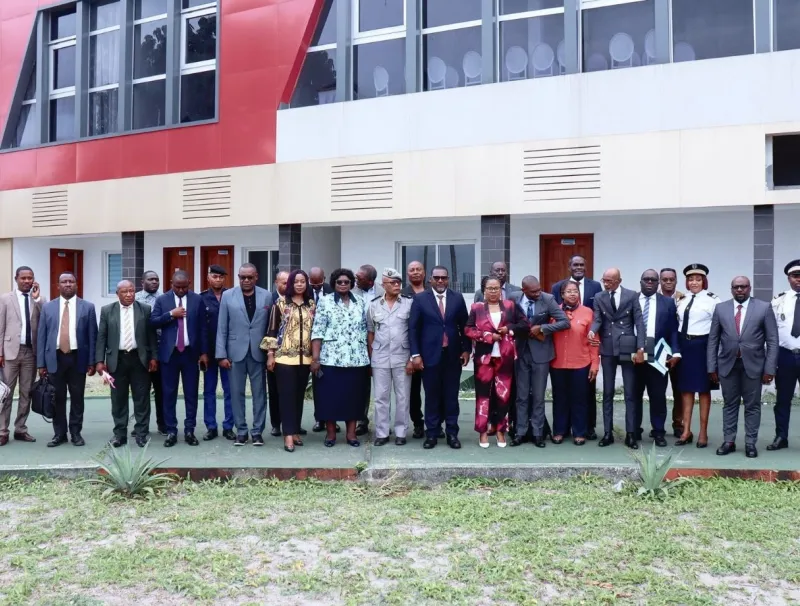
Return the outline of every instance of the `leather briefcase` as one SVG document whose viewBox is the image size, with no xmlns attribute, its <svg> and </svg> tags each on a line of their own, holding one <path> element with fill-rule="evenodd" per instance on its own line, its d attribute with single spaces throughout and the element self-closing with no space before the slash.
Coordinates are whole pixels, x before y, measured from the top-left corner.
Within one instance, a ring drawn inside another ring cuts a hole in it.
<svg viewBox="0 0 800 606">
<path fill-rule="evenodd" d="M 47 422 L 51 423 L 54 413 L 55 387 L 50 383 L 49 378 L 46 377 L 35 382 L 31 391 L 31 407 L 34 412 L 42 416 Z"/>
</svg>

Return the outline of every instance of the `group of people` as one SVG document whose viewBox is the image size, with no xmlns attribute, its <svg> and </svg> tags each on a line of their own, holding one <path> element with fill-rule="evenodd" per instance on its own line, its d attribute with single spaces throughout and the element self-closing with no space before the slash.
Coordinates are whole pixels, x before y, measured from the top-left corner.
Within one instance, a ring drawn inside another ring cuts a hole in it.
<svg viewBox="0 0 800 606">
<path fill-rule="evenodd" d="M 643 437 L 644 393 L 648 394 L 651 435 L 657 446 L 666 446 L 668 381 L 673 391 L 672 428 L 679 446 L 694 442 L 691 425 L 696 393 L 700 402 L 698 448 L 707 447 L 711 391 L 722 387 L 724 441 L 716 454 L 735 452 L 739 407 L 745 405 L 745 456 L 756 457 L 762 385 L 777 380 L 776 435 L 768 450 L 787 448 L 790 405 L 800 370 L 800 259 L 785 266 L 790 288 L 768 303 L 752 298 L 749 279 L 742 276 L 732 279 L 730 300 L 723 302 L 708 290 L 708 267 L 693 263 L 684 269 L 687 293 L 678 292 L 675 269 L 645 270 L 636 291 L 622 287 L 619 269 L 605 271 L 601 283 L 586 277 L 586 260 L 577 255 L 569 261 L 569 275 L 546 293 L 536 277 L 526 275 L 519 288 L 509 282 L 506 263 L 494 263 L 469 309 L 462 294 L 449 288 L 449 270 L 439 265 L 428 274 L 420 262 L 410 262 L 405 275 L 389 267 L 380 276 L 373 266 L 334 270 L 328 283 L 321 268 L 278 273 L 272 291 L 259 287 L 257 267 L 247 262 L 238 269 L 238 287 L 225 289 L 226 270 L 218 265 L 208 267 L 208 289 L 198 294 L 190 290 L 190 275 L 180 270 L 171 275 L 170 288 L 160 295 L 160 277 L 150 270 L 143 275 L 140 289 L 125 279 L 117 285 L 118 301 L 102 307 L 98 324 L 94 305 L 77 297 L 77 280 L 69 271 L 58 277 L 59 298 L 46 302 L 29 266 L 15 270 L 16 289 L 0 298 L 0 368 L 11 391 L 0 407 L 0 447 L 8 444 L 13 392 L 20 385 L 13 439 L 34 443 L 26 424 L 36 372 L 55 386 L 54 435 L 47 446 L 82 445 L 85 379 L 97 373 L 110 385 L 114 448 L 128 443 L 131 395 L 135 422 L 131 434 L 140 447 L 149 440 L 152 389 L 158 430 L 168 448 L 178 443 L 178 387 L 184 388 L 184 443 L 195 446 L 200 374 L 204 373 L 203 441 L 218 439 L 217 386 L 221 382 L 224 406 L 221 435 L 238 446 L 263 446 L 268 410 L 272 436 L 282 436 L 287 453 L 303 445 L 303 407 L 311 376 L 316 432 L 325 432 L 325 446 L 333 447 L 344 422 L 346 443 L 355 447 L 369 430 L 368 410 L 374 396 L 374 445 L 406 445 L 409 431 L 430 450 L 443 438 L 451 448 L 459 449 L 459 394 L 463 367 L 474 361 L 475 429 L 480 447 L 532 444 L 539 448 L 571 438 L 576 446 L 597 439 L 596 378 L 603 371 L 601 448 L 614 443 L 613 412 L 617 370 L 621 369 L 625 406 L 625 445 L 636 450 Z M 552 387 L 552 427 L 545 416 L 545 394 L 549 377 Z M 250 383 L 253 423 L 248 427 L 245 386 Z"/>
</svg>

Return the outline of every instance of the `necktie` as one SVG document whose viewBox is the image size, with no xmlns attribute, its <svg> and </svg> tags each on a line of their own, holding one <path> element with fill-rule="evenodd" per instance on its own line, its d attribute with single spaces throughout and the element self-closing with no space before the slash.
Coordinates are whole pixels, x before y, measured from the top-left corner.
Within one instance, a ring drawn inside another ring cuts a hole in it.
<svg viewBox="0 0 800 606">
<path fill-rule="evenodd" d="M 184 326 L 185 319 L 183 317 L 179 317 L 177 322 L 178 326 L 177 347 L 178 351 L 182 353 L 185 349 L 185 345 Z M 182 302 L 182 297 L 179 297 L 178 307 L 181 308 L 183 307 Z"/>
<path fill-rule="evenodd" d="M 24 301 L 25 327 L 25 346 L 32 346 L 32 338 L 31 319 L 30 310 L 29 293 L 23 293 Z"/>
<path fill-rule="evenodd" d="M 527 315 L 527 319 L 531 322 L 533 321 L 534 313 L 535 302 L 530 300 L 528 300 Z"/>
<path fill-rule="evenodd" d="M 123 347 L 124 351 L 129 352 L 133 349 L 133 337 L 131 311 L 131 307 L 124 307 L 123 328 Z"/>
<path fill-rule="evenodd" d="M 791 332 L 791 336 L 796 338 L 800 336 L 800 293 L 796 293 L 796 299 L 794 313 L 793 323 Z"/>
<path fill-rule="evenodd" d="M 737 306 L 737 311 L 735 315 L 735 323 L 737 335 L 741 335 L 741 316 L 743 307 L 742 303 Z"/>
<path fill-rule="evenodd" d="M 59 334 L 59 349 L 62 353 L 67 354 L 71 353 L 70 334 L 70 324 L 69 301 L 65 299 L 64 303 Z"/>
<path fill-rule="evenodd" d="M 445 315 L 445 309 L 443 301 L 445 295 L 437 295 L 439 301 L 438 302 L 439 310 L 443 319 L 444 319 Z M 448 344 L 448 337 L 445 330 L 443 334 L 443 342 L 442 346 L 447 348 Z"/>
<path fill-rule="evenodd" d="M 616 293 L 616 291 L 612 291 L 610 294 L 612 311 L 616 314 L 617 310 L 618 310 L 616 301 L 615 297 Z"/>
<path fill-rule="evenodd" d="M 645 303 L 643 311 L 643 322 L 645 326 L 646 330 L 647 330 L 650 311 L 650 303 L 651 297 L 647 296 L 645 299 Z"/>
<path fill-rule="evenodd" d="M 689 321 L 690 310 L 695 300 L 696 295 L 694 293 L 691 299 L 684 312 L 683 318 L 683 322 L 681 328 L 681 335 L 686 336 L 688 335 Z"/>
</svg>

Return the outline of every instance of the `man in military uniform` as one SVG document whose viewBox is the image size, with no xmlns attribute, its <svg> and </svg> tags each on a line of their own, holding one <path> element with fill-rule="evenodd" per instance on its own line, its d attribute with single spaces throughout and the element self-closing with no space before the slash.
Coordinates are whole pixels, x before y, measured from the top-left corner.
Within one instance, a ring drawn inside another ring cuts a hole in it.
<svg viewBox="0 0 800 606">
<path fill-rule="evenodd" d="M 773 443 L 767 446 L 767 450 L 771 451 L 787 448 L 791 403 L 796 385 L 800 379 L 800 259 L 796 259 L 785 265 L 784 272 L 788 278 L 790 289 L 777 295 L 772 301 L 772 309 L 775 314 L 778 327 L 779 348 L 778 357 L 778 368 L 776 376 L 777 401 L 774 408 L 776 427 L 776 435 Z"/>
<path fill-rule="evenodd" d="M 382 275 L 383 295 L 375 297 L 369 304 L 367 311 L 368 344 L 374 384 L 375 416 L 375 446 L 384 446 L 389 440 L 391 401 L 392 388 L 395 395 L 395 444 L 401 446 L 406 444 L 406 434 L 409 422 L 410 387 L 413 368 L 410 359 L 410 349 L 408 329 L 409 318 L 413 299 L 407 296 L 401 296 L 402 276 L 396 269 L 386 268 Z"/>
<path fill-rule="evenodd" d="M 669 376 L 673 394 L 672 421 L 672 426 L 675 437 L 680 437 L 683 433 L 682 408 L 682 398 L 681 393 L 677 386 L 678 380 L 678 373 L 677 366 L 672 366 L 669 370 Z M 677 290 L 677 273 L 675 269 L 671 268 L 662 268 L 659 275 L 660 281 L 659 292 L 664 296 L 672 298 L 677 305 L 685 296 L 681 291 Z M 654 437 L 652 431 L 650 437 Z"/>
</svg>

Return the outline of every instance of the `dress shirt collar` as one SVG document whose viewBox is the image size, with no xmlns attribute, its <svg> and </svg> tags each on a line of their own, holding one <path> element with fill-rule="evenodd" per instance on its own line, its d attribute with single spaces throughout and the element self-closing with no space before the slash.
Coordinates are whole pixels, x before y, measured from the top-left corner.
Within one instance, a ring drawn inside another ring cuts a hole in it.
<svg viewBox="0 0 800 606">
<path fill-rule="evenodd" d="M 733 302 L 734 306 L 734 310 L 737 310 L 739 305 L 742 305 L 742 311 L 746 313 L 747 307 L 748 309 L 749 302 L 751 299 L 749 296 L 746 300 L 740 303 L 734 299 Z"/>
<path fill-rule="evenodd" d="M 569 281 L 579 284 L 579 285 L 583 285 L 584 279 L 586 278 L 576 279 L 571 276 L 569 279 Z"/>
<path fill-rule="evenodd" d="M 70 303 L 68 304 L 73 305 L 77 298 L 73 296 L 71 299 L 66 299 L 62 296 L 59 297 L 60 305 L 60 306 L 64 307 L 65 303 Z"/>
<path fill-rule="evenodd" d="M 120 304 L 120 308 L 123 309 L 129 309 L 133 307 L 133 304 L 126 306 L 121 303 Z"/>
</svg>

